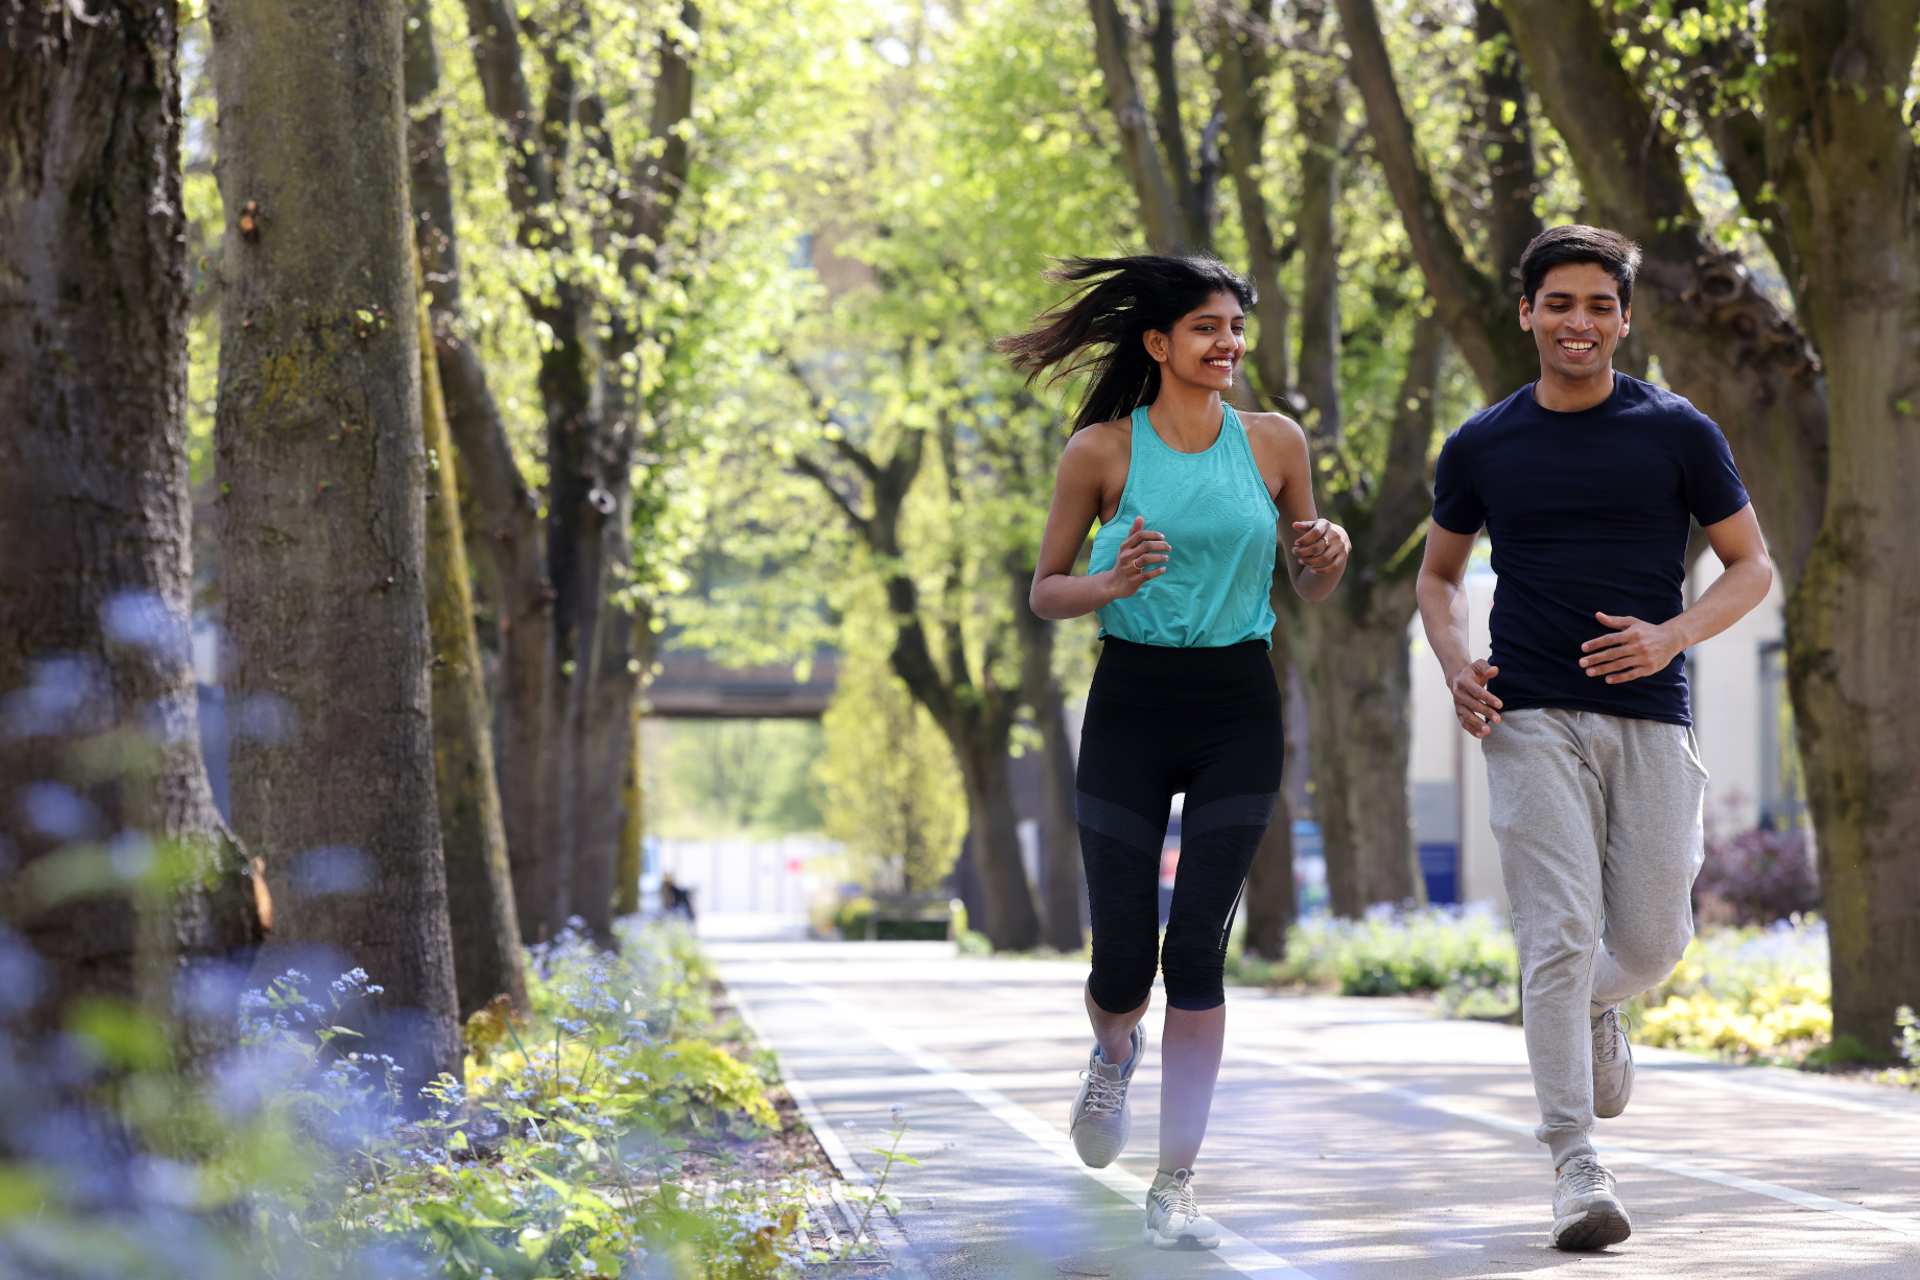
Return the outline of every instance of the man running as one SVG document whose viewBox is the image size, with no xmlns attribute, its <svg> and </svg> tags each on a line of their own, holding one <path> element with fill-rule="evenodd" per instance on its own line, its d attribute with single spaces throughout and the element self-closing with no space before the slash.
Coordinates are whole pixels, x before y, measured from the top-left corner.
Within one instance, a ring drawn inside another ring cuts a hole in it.
<svg viewBox="0 0 1920 1280">
<path fill-rule="evenodd" d="M 1490 809 L 1519 951 L 1525 1038 L 1546 1142 L 1556 1171 L 1552 1244 L 1567 1251 L 1605 1248 L 1630 1236 L 1630 1220 L 1588 1135 L 1594 1120 L 1621 1114 L 1633 1088 L 1632 1058 L 1616 1007 L 1669 974 L 1692 936 L 1691 887 L 1703 855 L 1702 804 L 1707 778 L 1691 728 L 1684 651 L 1728 628 L 1767 595 L 1773 572 L 1756 518 L 1720 428 L 1683 397 L 1613 370 L 1610 357 L 1628 329 L 1639 247 L 1615 232 L 1574 224 L 1543 231 L 1522 255 L 1519 321 L 1539 348 L 1540 378 L 1473 416 L 1446 441 L 1437 465 L 1433 517 L 1417 588 L 1421 618 L 1465 731 L 1481 740 L 1489 774 Z M 1464 574 L 1477 533 L 1487 528 L 1498 582 L 1491 617 L 1491 660 L 1469 654 Z M 1681 608 L 1690 518 L 1700 524 L 1726 570 L 1690 608 Z"/>
</svg>

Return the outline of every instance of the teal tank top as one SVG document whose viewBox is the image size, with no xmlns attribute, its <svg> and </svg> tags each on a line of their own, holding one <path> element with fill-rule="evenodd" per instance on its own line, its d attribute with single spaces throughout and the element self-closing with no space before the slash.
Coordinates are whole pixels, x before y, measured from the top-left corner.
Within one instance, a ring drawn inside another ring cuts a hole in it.
<svg viewBox="0 0 1920 1280">
<path fill-rule="evenodd" d="M 1269 599 L 1275 564 L 1279 514 L 1256 464 L 1243 422 L 1228 404 L 1216 442 L 1201 453 L 1182 453 L 1164 443 L 1152 427 L 1145 405 L 1133 410 L 1129 471 L 1114 517 L 1095 533 L 1088 573 L 1111 570 L 1136 515 L 1165 536 L 1170 548 L 1166 572 L 1144 583 L 1134 595 L 1113 601 L 1098 611 L 1099 634 L 1141 644 L 1187 648 L 1228 646 L 1255 639 L 1269 644 L 1276 619 Z"/>
</svg>

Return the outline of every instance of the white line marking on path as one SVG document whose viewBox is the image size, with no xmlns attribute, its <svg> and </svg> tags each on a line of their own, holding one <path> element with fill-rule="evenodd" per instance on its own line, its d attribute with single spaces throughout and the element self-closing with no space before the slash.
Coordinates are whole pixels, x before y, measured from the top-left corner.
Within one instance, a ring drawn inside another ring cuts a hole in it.
<svg viewBox="0 0 1920 1280">
<path fill-rule="evenodd" d="M 1618 1164 L 1634 1165 L 1765 1196 L 1808 1209 L 1827 1212 L 1908 1237 L 1920 1238 L 1920 1221 L 1719 1170 L 1636 1148 L 1607 1144 L 1607 1159 Z M 1415 1107 L 1433 1111 L 1536 1141 L 1532 1125 L 1434 1096 L 1325 1068 L 1296 1062 L 1274 1053 L 1240 1054 L 1242 1061 L 1251 1058 L 1291 1073 L 1390 1098 Z"/>
<path fill-rule="evenodd" d="M 838 1133 L 828 1122 L 806 1086 L 797 1075 L 789 1070 L 774 1044 L 754 1015 L 750 1002 L 743 997 L 738 987 L 732 987 L 728 993 L 736 1010 L 759 1044 L 774 1055 L 781 1079 L 830 1162 L 843 1180 L 866 1186 L 871 1184 L 871 1178 L 857 1162 Z"/>
<path fill-rule="evenodd" d="M 783 980 L 795 990 L 835 1010 L 882 1045 L 907 1060 L 1026 1137 L 1059 1162 L 1097 1182 L 1139 1208 L 1151 1183 L 1116 1165 L 1094 1170 L 1082 1164 L 1066 1135 L 996 1089 L 991 1088 L 894 1029 L 875 1022 L 864 1011 L 825 988 L 792 980 Z M 1307 1273 L 1223 1226 L 1220 1245 L 1210 1256 L 1255 1280 L 1315 1280 Z M 829 1128 L 824 1119 L 802 1109 L 819 1134 Z M 737 988 L 732 993 L 737 1007 L 742 1002 Z M 834 1140 L 843 1152 L 844 1143 Z M 763 1034 L 762 1044 L 771 1044 Z"/>
</svg>

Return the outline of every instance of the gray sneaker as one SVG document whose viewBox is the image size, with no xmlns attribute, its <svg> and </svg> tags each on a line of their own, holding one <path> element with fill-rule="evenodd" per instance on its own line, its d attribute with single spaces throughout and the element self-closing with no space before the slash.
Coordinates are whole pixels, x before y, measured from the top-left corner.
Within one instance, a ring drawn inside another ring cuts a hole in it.
<svg viewBox="0 0 1920 1280">
<path fill-rule="evenodd" d="M 1192 1169 L 1180 1169 L 1171 1174 L 1159 1173 L 1147 1197 L 1144 1241 L 1162 1249 L 1183 1247 L 1209 1249 L 1219 1245 L 1220 1230 L 1217 1224 L 1199 1209 L 1191 1187 Z"/>
<path fill-rule="evenodd" d="M 1568 1251 L 1585 1251 L 1602 1249 L 1625 1240 L 1632 1234 L 1629 1218 L 1617 1195 L 1613 1176 L 1593 1155 L 1574 1156 L 1560 1168 L 1553 1201 L 1554 1221 L 1550 1239 L 1555 1248 Z"/>
<path fill-rule="evenodd" d="M 1618 1014 L 1617 1006 L 1611 1006 L 1591 1021 L 1593 1053 L 1593 1089 L 1594 1115 L 1599 1118 L 1615 1118 L 1624 1112 L 1630 1098 L 1634 1079 L 1634 1066 L 1627 1034 L 1627 1024 Z"/>
<path fill-rule="evenodd" d="M 1137 1023 L 1130 1037 L 1131 1055 L 1125 1064 L 1111 1064 L 1103 1057 L 1097 1044 L 1090 1054 L 1087 1068 L 1081 1075 L 1082 1085 L 1073 1103 L 1070 1114 L 1070 1135 L 1081 1160 L 1090 1167 L 1104 1167 L 1112 1162 L 1124 1147 L 1130 1132 L 1130 1112 L 1127 1102 L 1128 1085 L 1140 1059 L 1144 1041 L 1144 1029 Z"/>
</svg>

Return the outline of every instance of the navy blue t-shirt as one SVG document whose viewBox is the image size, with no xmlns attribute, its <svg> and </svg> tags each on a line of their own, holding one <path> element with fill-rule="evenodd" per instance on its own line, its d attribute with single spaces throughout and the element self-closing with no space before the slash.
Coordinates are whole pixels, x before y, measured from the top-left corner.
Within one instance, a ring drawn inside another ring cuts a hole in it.
<svg viewBox="0 0 1920 1280">
<path fill-rule="evenodd" d="M 1680 614 L 1690 516 L 1705 527 L 1736 514 L 1750 501 L 1719 426 L 1679 395 L 1615 371 L 1613 393 L 1601 404 L 1573 413 L 1541 408 L 1532 383 L 1468 419 L 1445 443 L 1437 463 L 1433 520 L 1442 529 L 1469 535 L 1487 527 L 1497 581 L 1491 616 L 1491 661 L 1501 672 L 1489 685 L 1508 710 L 1554 707 L 1690 724 L 1684 652 L 1660 673 L 1613 685 L 1580 669 L 1581 644 L 1608 632 L 1595 611 L 1660 623 Z"/>
</svg>

